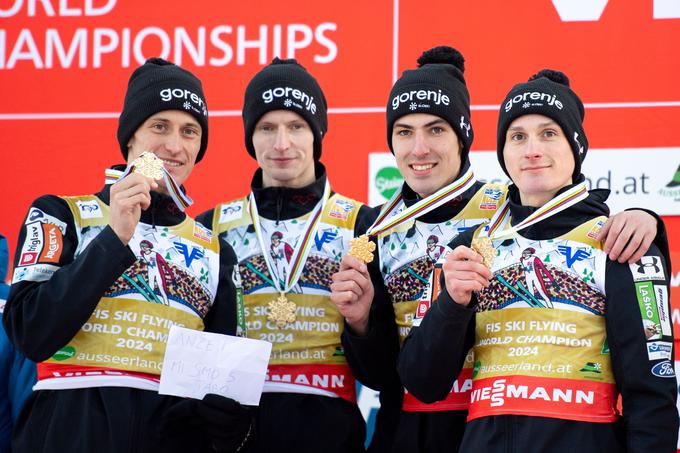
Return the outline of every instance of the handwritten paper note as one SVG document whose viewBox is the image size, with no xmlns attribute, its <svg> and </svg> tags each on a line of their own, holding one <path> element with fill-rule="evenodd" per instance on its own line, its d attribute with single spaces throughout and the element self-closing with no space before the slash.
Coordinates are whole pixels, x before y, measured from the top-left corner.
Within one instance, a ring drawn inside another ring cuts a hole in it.
<svg viewBox="0 0 680 453">
<path fill-rule="evenodd" d="M 170 330 L 162 369 L 159 393 L 201 399 L 209 392 L 232 398 L 245 405 L 258 405 L 263 387 L 272 346 L 269 342 L 205 332 L 174 326 Z"/>
</svg>

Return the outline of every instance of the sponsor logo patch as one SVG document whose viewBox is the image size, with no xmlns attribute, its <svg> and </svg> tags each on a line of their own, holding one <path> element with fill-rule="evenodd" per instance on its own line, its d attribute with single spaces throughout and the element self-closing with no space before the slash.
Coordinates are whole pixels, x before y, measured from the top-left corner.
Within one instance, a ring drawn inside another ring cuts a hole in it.
<svg viewBox="0 0 680 453">
<path fill-rule="evenodd" d="M 30 281 L 39 282 L 49 280 L 54 272 L 60 268 L 58 266 L 47 264 L 36 264 L 36 265 L 20 267 L 15 268 L 13 273 L 12 284 L 23 281 Z"/>
<path fill-rule="evenodd" d="M 526 92 L 514 96 L 514 97 L 507 101 L 504 107 L 506 113 L 512 109 L 514 104 L 521 105 L 522 108 L 528 108 L 532 106 L 541 106 L 546 105 L 555 107 L 559 110 L 563 110 L 563 105 L 559 99 L 557 99 L 555 95 L 536 91 Z"/>
<path fill-rule="evenodd" d="M 419 108 L 424 109 L 430 108 L 434 105 L 443 105 L 447 106 L 450 105 L 450 98 L 440 90 L 410 90 L 396 95 L 392 98 L 391 103 L 393 110 L 397 110 L 401 104 L 408 103 L 409 109 L 413 111 Z"/>
<path fill-rule="evenodd" d="M 649 360 L 660 360 L 664 359 L 669 360 L 672 356 L 672 343 L 668 342 L 654 341 L 647 343 L 647 351 Z"/>
<path fill-rule="evenodd" d="M 485 189 L 479 207 L 482 210 L 496 210 L 499 205 L 499 201 L 502 195 L 502 191 L 497 189 Z"/>
<path fill-rule="evenodd" d="M 605 224 L 605 221 L 599 220 L 591 229 L 587 234 L 588 237 L 595 240 L 597 236 Z"/>
<path fill-rule="evenodd" d="M 56 225 L 43 223 L 41 226 L 43 231 L 44 245 L 41 253 L 38 259 L 38 262 L 43 263 L 58 263 L 63 249 L 63 240 L 61 231 Z"/>
<path fill-rule="evenodd" d="M 672 363 L 668 360 L 655 364 L 651 369 L 652 374 L 658 377 L 665 378 L 674 378 L 675 374 L 674 369 Z"/>
<path fill-rule="evenodd" d="M 659 285 L 654 285 L 654 291 L 662 334 L 669 336 L 672 334 L 671 327 L 671 318 L 668 294 L 667 287 Z"/>
<path fill-rule="evenodd" d="M 19 266 L 26 266 L 35 264 L 38 262 L 38 258 L 43 249 L 44 241 L 42 223 L 38 221 L 33 222 L 25 225 L 26 231 L 26 235 L 19 259 Z"/>
<path fill-rule="evenodd" d="M 573 248 L 570 246 L 562 245 L 558 245 L 558 252 L 565 257 L 567 266 L 572 269 L 573 263 L 590 258 L 592 252 L 584 248 Z"/>
<path fill-rule="evenodd" d="M 202 248 L 194 246 L 189 246 L 186 244 L 179 242 L 172 242 L 175 248 L 184 258 L 187 267 L 191 267 L 192 262 L 196 259 L 200 259 L 204 257 L 204 251 Z"/>
<path fill-rule="evenodd" d="M 337 218 L 343 220 L 347 220 L 347 219 L 354 208 L 355 207 L 354 203 L 346 201 L 347 200 L 337 199 L 329 212 L 329 217 Z"/>
<path fill-rule="evenodd" d="M 92 200 L 88 201 L 76 201 L 79 211 L 81 218 L 83 219 L 102 218 L 103 216 L 102 210 L 99 204 L 96 200 Z"/>
<path fill-rule="evenodd" d="M 220 212 L 219 223 L 225 223 L 242 218 L 243 214 L 243 201 L 237 201 L 232 203 L 222 204 L 220 208 Z"/>
<path fill-rule="evenodd" d="M 176 102 L 184 100 L 182 107 L 186 110 L 192 110 L 205 116 L 208 116 L 207 107 L 204 100 L 198 94 L 183 88 L 164 88 L 159 93 L 162 101 L 167 102 L 175 101 Z"/>
<path fill-rule="evenodd" d="M 316 248 L 319 251 L 321 251 L 325 243 L 329 243 L 337 238 L 338 234 L 338 231 L 333 229 L 327 229 L 322 232 L 317 231 L 314 239 Z"/>
<path fill-rule="evenodd" d="M 301 110 L 306 110 L 316 115 L 317 107 L 314 101 L 314 97 L 299 89 L 286 86 L 287 87 L 278 87 L 266 90 L 262 94 L 262 98 L 265 104 L 269 104 L 278 98 L 286 98 L 283 102 L 284 106 L 288 108 L 294 106 Z"/>
<path fill-rule="evenodd" d="M 206 228 L 200 223 L 196 222 L 193 229 L 193 236 L 206 242 L 211 242 L 212 236 L 212 231 Z"/>
<path fill-rule="evenodd" d="M 36 222 L 47 223 L 56 225 L 60 230 L 64 234 L 66 230 L 66 223 L 54 217 L 35 207 L 31 207 L 28 213 L 26 218 L 25 225 L 27 225 Z"/>
<path fill-rule="evenodd" d="M 655 280 L 665 281 L 665 276 L 662 265 L 662 259 L 658 256 L 643 256 L 640 260 L 635 263 L 629 265 L 635 282 Z"/>
<path fill-rule="evenodd" d="M 662 338 L 662 332 L 654 289 L 651 282 L 635 282 L 636 294 L 642 319 L 644 332 L 647 340 L 658 340 Z"/>
</svg>

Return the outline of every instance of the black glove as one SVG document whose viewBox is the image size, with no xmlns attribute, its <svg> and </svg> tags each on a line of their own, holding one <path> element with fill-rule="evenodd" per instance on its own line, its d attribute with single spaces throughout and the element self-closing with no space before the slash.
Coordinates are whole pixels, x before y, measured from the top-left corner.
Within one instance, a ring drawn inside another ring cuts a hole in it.
<svg viewBox="0 0 680 453">
<path fill-rule="evenodd" d="M 214 450 L 218 452 L 236 452 L 243 451 L 254 435 L 253 417 L 251 410 L 232 399 L 214 394 L 207 394 L 202 400 L 186 399 L 172 406 L 166 413 L 164 419 L 164 431 L 169 432 L 175 429 L 181 429 L 190 426 L 204 433 L 208 438 Z"/>
</svg>

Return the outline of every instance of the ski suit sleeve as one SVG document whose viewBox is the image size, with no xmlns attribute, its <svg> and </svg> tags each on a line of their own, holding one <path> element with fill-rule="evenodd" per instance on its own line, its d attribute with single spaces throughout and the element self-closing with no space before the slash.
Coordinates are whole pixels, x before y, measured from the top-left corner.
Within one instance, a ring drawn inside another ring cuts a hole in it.
<svg viewBox="0 0 680 453">
<path fill-rule="evenodd" d="M 66 202 L 55 196 L 44 196 L 34 201 L 22 225 L 14 260 L 14 273 L 9 296 L 3 318 L 3 322 L 8 335 L 17 348 L 30 359 L 37 362 L 46 360 L 73 338 L 84 323 L 89 319 L 100 299 L 121 274 L 136 260 L 130 248 L 122 243 L 109 225 L 76 257 L 75 253 L 78 243 L 73 216 Z M 49 246 L 45 234 L 50 235 L 52 245 L 57 247 L 49 257 L 42 250 Z"/>
</svg>

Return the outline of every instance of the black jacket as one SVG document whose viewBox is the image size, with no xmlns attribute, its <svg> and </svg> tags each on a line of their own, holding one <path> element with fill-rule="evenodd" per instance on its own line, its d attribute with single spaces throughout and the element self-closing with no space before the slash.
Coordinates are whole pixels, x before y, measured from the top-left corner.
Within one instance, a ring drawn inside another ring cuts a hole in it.
<svg viewBox="0 0 680 453">
<path fill-rule="evenodd" d="M 293 393 L 263 393 L 257 413 L 256 424 L 257 428 L 252 451 L 265 453 L 275 451 L 345 453 L 364 451 L 365 424 L 358 407 L 341 398 Z M 301 188 L 273 187 L 262 187 L 262 170 L 258 168 L 252 180 L 251 189 L 255 196 L 259 214 L 263 217 L 272 220 L 285 221 L 305 215 L 314 208 L 323 195 L 326 179 L 326 172 L 322 164 L 316 163 L 316 180 L 309 185 Z M 198 221 L 208 228 L 212 228 L 214 210 L 209 210 L 197 217 Z M 369 208 L 361 206 L 357 226 L 367 213 Z"/>
<path fill-rule="evenodd" d="M 647 354 L 646 341 L 632 275 L 628 264 L 621 264 L 607 260 L 606 273 L 606 310 L 605 321 L 611 354 L 612 365 L 618 391 L 622 395 L 623 414 L 619 421 L 612 423 L 593 423 L 532 416 L 510 415 L 491 416 L 475 419 L 468 423 L 461 451 L 519 452 L 526 451 L 591 452 L 613 451 L 675 451 L 678 431 L 678 416 L 675 404 L 677 390 L 675 378 L 653 376 L 650 369 L 661 360 L 651 361 Z M 456 304 L 449 296 L 442 278 L 443 289 L 418 328 L 412 330 L 401 351 L 398 368 L 405 386 L 423 401 L 437 401 L 445 396 L 462 367 L 465 354 L 475 341 L 475 299 L 469 308 Z M 593 218 L 609 213 L 604 202 L 609 192 L 593 190 L 587 199 L 548 219 L 522 230 L 522 236 L 532 240 L 542 240 L 554 238 Z M 521 206 L 516 188 L 510 187 L 512 224 L 519 222 L 536 209 Z M 663 256 L 666 288 L 668 284 L 668 256 L 654 244 L 646 255 Z M 470 244 L 474 231 L 467 231 L 451 242 L 450 248 Z"/>
<path fill-rule="evenodd" d="M 355 335 L 347 327 L 343 333 L 342 338 L 348 361 L 357 379 L 365 385 L 380 392 L 380 408 L 378 412 L 374 434 L 369 451 L 444 452 L 457 451 L 465 426 L 467 411 L 402 412 L 403 388 L 397 372 L 397 359 L 399 352 L 399 340 L 392 299 L 385 286 L 377 252 L 376 257 L 368 266 L 375 292 L 370 314 L 368 335 L 362 337 Z M 461 196 L 417 219 L 422 222 L 433 224 L 449 221 L 462 210 L 483 184 L 478 182 Z M 404 182 L 402 189 L 405 205 L 409 207 L 418 202 L 421 198 Z M 380 210 L 379 206 L 372 209 L 371 214 L 365 217 L 358 234 L 363 234 L 377 218 Z"/>
<path fill-rule="evenodd" d="M 164 412 L 181 399 L 150 391 L 123 387 L 96 387 L 68 390 L 35 390 L 25 404 L 14 432 L 14 451 L 21 452 L 152 452 L 161 451 L 172 452 L 205 451 L 210 448 L 201 435 L 190 428 L 182 431 L 162 432 Z M 8 335 L 19 350 L 36 362 L 46 360 L 71 340 L 92 314 L 102 296 L 124 271 L 137 260 L 129 247 L 122 244 L 109 225 L 75 258 L 74 253 L 79 243 L 72 214 L 65 200 L 50 194 L 34 200 L 33 206 L 66 224 L 58 270 L 46 281 L 20 281 L 12 285 L 3 320 Z M 235 256 L 231 248 L 222 246 L 220 256 L 220 279 L 215 302 L 204 319 L 206 331 L 228 334 L 234 334 L 236 325 L 235 290 L 231 277 Z M 152 206 L 142 213 L 141 222 L 161 227 L 180 223 L 185 217 L 169 197 L 152 192 Z M 18 265 L 26 233 L 22 225 L 13 267 Z M 108 205 L 110 186 L 106 186 L 95 196 Z"/>
</svg>

